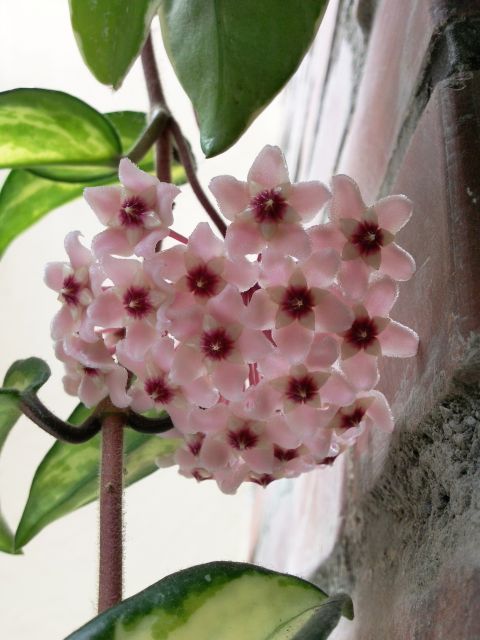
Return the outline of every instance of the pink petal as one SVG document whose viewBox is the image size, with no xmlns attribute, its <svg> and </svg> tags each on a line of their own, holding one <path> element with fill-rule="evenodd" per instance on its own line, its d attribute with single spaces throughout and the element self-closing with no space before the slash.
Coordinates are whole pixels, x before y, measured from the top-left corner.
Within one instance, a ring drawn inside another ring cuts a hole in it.
<svg viewBox="0 0 480 640">
<path fill-rule="evenodd" d="M 175 343 L 171 338 L 163 337 L 156 340 L 151 349 L 150 354 L 156 366 L 161 370 L 167 372 L 171 369 L 175 351 Z"/>
<path fill-rule="evenodd" d="M 273 345 L 265 336 L 262 332 L 247 328 L 245 328 L 242 332 L 238 340 L 238 345 L 245 362 L 253 363 L 267 356 L 273 349 Z"/>
<path fill-rule="evenodd" d="M 349 176 L 339 174 L 332 178 L 332 192 L 333 196 L 330 205 L 330 217 L 332 221 L 337 221 L 341 218 L 350 218 L 359 219 L 366 208 L 362 198 L 357 184 Z"/>
<path fill-rule="evenodd" d="M 196 227 L 190 236 L 188 242 L 188 248 L 190 249 L 205 262 L 207 262 L 214 257 L 223 256 L 224 252 L 224 242 L 214 234 L 209 224 L 205 222 L 201 222 Z"/>
<path fill-rule="evenodd" d="M 304 360 L 313 342 L 313 333 L 295 321 L 284 328 L 272 330 L 273 338 L 278 347 L 280 354 L 292 363 L 300 362 Z"/>
<path fill-rule="evenodd" d="M 225 430 L 230 416 L 230 412 L 227 404 L 223 403 L 219 403 L 211 408 L 201 409 L 197 407 L 193 409 L 190 415 L 190 422 L 193 430 L 203 433 L 214 433 Z"/>
<path fill-rule="evenodd" d="M 239 400 L 242 395 L 246 379 L 248 375 L 248 369 L 247 365 L 243 365 L 226 362 L 219 362 L 216 366 L 212 376 L 213 381 L 215 385 L 224 398 L 233 401 Z"/>
<path fill-rule="evenodd" d="M 127 370 L 119 366 L 115 366 L 106 376 L 105 380 L 107 385 L 112 402 L 116 407 L 125 408 L 130 404 L 131 398 L 126 394 L 126 389 L 128 378 L 128 374 Z"/>
<path fill-rule="evenodd" d="M 45 265 L 44 277 L 44 281 L 46 285 L 54 291 L 59 292 L 63 287 L 63 282 L 65 278 L 71 271 L 69 267 L 65 263 L 61 262 L 52 262 Z"/>
<path fill-rule="evenodd" d="M 207 305 L 207 312 L 213 316 L 218 322 L 227 324 L 241 322 L 245 311 L 245 306 L 239 292 L 231 285 L 227 285 L 219 294 L 211 299 Z"/>
<path fill-rule="evenodd" d="M 133 410 L 138 413 L 142 413 L 151 409 L 154 407 L 154 402 L 151 397 L 147 395 L 143 388 L 144 387 L 134 387 L 129 391 L 131 402 L 130 406 Z"/>
<path fill-rule="evenodd" d="M 273 417 L 267 422 L 266 429 L 266 434 L 271 441 L 286 449 L 292 449 L 298 447 L 301 441 L 299 434 L 290 429 L 284 416 L 278 413 L 273 415 Z"/>
<path fill-rule="evenodd" d="M 409 280 L 415 271 L 415 262 L 412 256 L 395 243 L 391 243 L 382 249 L 380 271 L 396 280 L 403 281 Z"/>
<path fill-rule="evenodd" d="M 102 224 L 107 225 L 115 220 L 120 210 L 122 199 L 121 188 L 113 186 L 104 186 L 102 187 L 91 187 L 85 188 L 83 194 L 85 199 L 96 215 Z"/>
<path fill-rule="evenodd" d="M 51 323 L 51 335 L 54 340 L 59 340 L 63 338 L 73 331 L 75 325 L 75 321 L 68 307 L 64 305 L 55 315 Z"/>
<path fill-rule="evenodd" d="M 275 304 L 265 290 L 261 289 L 256 291 L 255 291 L 244 313 L 244 324 L 250 328 L 262 330 L 271 329 L 275 326 L 275 318 L 278 306 Z"/>
<path fill-rule="evenodd" d="M 340 333 L 350 328 L 353 321 L 353 314 L 350 308 L 348 307 L 334 295 L 326 291 L 319 303 L 315 308 L 315 313 L 317 330 Z"/>
<path fill-rule="evenodd" d="M 317 333 L 314 338 L 305 363 L 308 368 L 312 370 L 324 369 L 329 367 L 338 359 L 339 353 L 339 347 L 337 342 L 332 336 Z"/>
<path fill-rule="evenodd" d="M 390 432 L 394 429 L 394 422 L 391 410 L 387 401 L 384 395 L 377 391 L 371 391 L 369 395 L 374 397 L 375 399 L 368 409 L 367 414 L 372 420 L 377 427 L 385 431 Z"/>
<path fill-rule="evenodd" d="M 274 412 L 279 406 L 281 396 L 272 386 L 267 383 L 262 382 L 249 388 L 245 394 L 242 408 L 245 417 L 257 420 L 264 420 L 271 417 Z"/>
<path fill-rule="evenodd" d="M 180 343 L 176 350 L 171 370 L 171 378 L 174 383 L 179 384 L 187 384 L 200 376 L 204 372 L 203 358 L 201 354 L 192 347 Z"/>
<path fill-rule="evenodd" d="M 219 396 L 218 392 L 213 387 L 208 377 L 202 376 L 184 386 L 185 395 L 190 403 L 205 408 L 213 407 L 218 402 Z"/>
<path fill-rule="evenodd" d="M 137 321 L 128 326 L 127 328 L 125 340 L 125 348 L 131 355 L 134 359 L 138 360 L 144 357 L 146 352 L 150 348 L 156 337 L 156 332 L 154 327 L 147 322 Z"/>
<path fill-rule="evenodd" d="M 130 259 L 126 260 L 112 257 L 113 256 L 104 256 L 102 262 L 102 266 L 107 277 L 111 279 L 114 284 L 124 288 L 130 286 L 137 275 L 141 270 L 141 264 L 138 260 Z"/>
<path fill-rule="evenodd" d="M 311 227 L 307 231 L 311 241 L 313 251 L 324 249 L 334 249 L 338 252 L 341 253 L 346 241 L 345 236 L 334 223 L 329 222 L 329 223 L 319 225 Z"/>
<path fill-rule="evenodd" d="M 210 190 L 216 199 L 221 212 L 228 219 L 233 220 L 237 214 L 243 211 L 248 205 L 250 197 L 248 190 L 247 184 L 238 180 L 231 176 L 223 175 L 213 178 L 209 185 Z"/>
<path fill-rule="evenodd" d="M 167 309 L 166 314 L 167 318 L 171 320 L 170 333 L 176 338 L 181 341 L 189 340 L 199 335 L 202 329 L 204 316 L 204 309 L 199 305 L 192 304 L 191 296 L 187 295 L 184 297 L 177 295 L 173 304 Z"/>
<path fill-rule="evenodd" d="M 371 317 L 376 316 L 383 317 L 387 317 L 398 296 L 398 285 L 392 279 L 385 277 L 372 282 L 364 299 L 364 305 Z"/>
<path fill-rule="evenodd" d="M 221 491 L 226 494 L 235 494 L 238 488 L 248 475 L 249 471 L 248 465 L 241 463 L 234 466 L 219 470 L 215 474 L 215 479 Z"/>
<path fill-rule="evenodd" d="M 418 348 L 419 339 L 417 334 L 409 328 L 395 321 L 391 321 L 385 329 L 377 336 L 382 349 L 382 354 L 386 356 L 409 357 L 416 355 Z"/>
<path fill-rule="evenodd" d="M 265 244 L 265 242 L 256 225 L 252 223 L 242 222 L 233 222 L 228 226 L 225 240 L 226 248 L 229 255 L 232 259 L 242 258 L 246 255 L 257 254 L 261 251 Z"/>
<path fill-rule="evenodd" d="M 124 326 L 125 316 L 125 310 L 122 304 L 116 295 L 112 292 L 106 291 L 93 300 L 87 311 L 88 316 L 94 324 L 104 328 L 116 328 Z"/>
<path fill-rule="evenodd" d="M 320 394 L 322 401 L 331 404 L 335 404 L 341 406 L 347 406 L 353 402 L 356 396 L 356 392 L 348 382 L 345 377 L 334 370 L 320 390 Z"/>
<path fill-rule="evenodd" d="M 231 449 L 226 443 L 218 438 L 210 436 L 207 436 L 202 444 L 199 456 L 199 460 L 202 466 L 211 471 L 215 471 L 224 467 L 228 464 L 231 456 Z"/>
<path fill-rule="evenodd" d="M 333 281 L 340 267 L 340 256 L 338 252 L 332 249 L 324 249 L 314 252 L 302 265 L 302 270 L 306 277 L 310 286 L 322 287 L 328 287 Z"/>
<path fill-rule="evenodd" d="M 176 429 L 185 434 L 192 433 L 189 420 L 190 410 L 177 407 L 171 404 L 170 404 L 168 408 L 168 413 Z"/>
<path fill-rule="evenodd" d="M 165 227 L 170 227 L 173 223 L 173 202 L 177 195 L 181 192 L 179 188 L 172 184 L 162 182 L 156 185 L 157 208 L 160 220 Z"/>
<path fill-rule="evenodd" d="M 273 237 L 269 242 L 269 246 L 276 251 L 282 254 L 292 256 L 299 259 L 304 259 L 311 253 L 311 245 L 309 237 L 307 233 L 300 224 L 290 223 L 284 223 L 279 226 L 277 231 Z"/>
<path fill-rule="evenodd" d="M 78 397 L 85 405 L 88 408 L 94 407 L 104 398 L 105 398 L 108 392 L 104 383 L 98 384 L 98 379 L 86 375 L 83 376 L 78 389 Z"/>
<path fill-rule="evenodd" d="M 369 274 L 369 267 L 361 260 L 353 260 L 349 261 L 342 261 L 341 267 L 338 277 L 338 281 L 347 295 L 354 300 L 362 300 L 368 288 Z"/>
<path fill-rule="evenodd" d="M 359 351 L 357 354 L 350 358 L 341 362 L 341 367 L 349 382 L 358 390 L 369 390 L 377 384 L 379 377 L 377 363 L 377 359 L 367 354 L 363 351 Z"/>
<path fill-rule="evenodd" d="M 279 147 L 275 146 L 266 145 L 260 152 L 256 158 L 248 174 L 247 180 L 249 183 L 254 182 L 263 187 L 270 188 L 278 186 L 290 182 L 287 168 L 284 156 Z"/>
<path fill-rule="evenodd" d="M 292 258 L 271 248 L 267 248 L 262 253 L 260 265 L 261 271 L 259 280 L 259 284 L 264 287 L 275 285 L 285 285 L 291 277 L 296 265 Z"/>
<path fill-rule="evenodd" d="M 288 202 L 299 215 L 304 222 L 309 222 L 319 211 L 329 199 L 331 195 L 327 187 L 320 182 L 315 181 L 297 183 L 292 185 L 288 198 Z"/>
<path fill-rule="evenodd" d="M 136 256 L 147 258 L 154 256 L 156 253 L 156 248 L 159 242 L 161 242 L 164 238 L 168 236 L 169 232 L 165 226 L 160 228 L 157 228 L 149 233 L 147 233 L 139 243 L 135 245 L 133 252 L 134 252 Z"/>
<path fill-rule="evenodd" d="M 222 275 L 224 279 L 237 287 L 242 292 L 251 288 L 257 281 L 260 267 L 258 262 L 251 262 L 244 258 L 240 258 L 235 261 L 225 260 L 224 270 Z"/>
<path fill-rule="evenodd" d="M 328 456 L 330 451 L 331 444 L 332 438 L 332 433 L 330 429 L 320 428 L 307 440 L 308 448 L 316 457 L 322 459 Z"/>
<path fill-rule="evenodd" d="M 373 208 L 378 217 L 378 222 L 379 226 L 395 234 L 406 224 L 412 215 L 413 204 L 405 195 L 392 195 L 378 201 Z"/>
<path fill-rule="evenodd" d="M 141 170 L 131 161 L 127 158 L 123 158 L 120 162 L 119 167 L 119 180 L 127 189 L 133 192 L 142 192 L 158 185 L 158 179 L 155 177 Z"/>
<path fill-rule="evenodd" d="M 292 431 L 297 435 L 302 438 L 308 437 L 314 435 L 322 422 L 322 411 L 303 404 L 289 412 L 285 416 L 287 423 Z"/>
<path fill-rule="evenodd" d="M 186 248 L 180 244 L 176 246 L 166 249 L 151 257 L 144 264 L 144 268 L 146 272 L 151 277 L 154 282 L 161 281 L 165 278 L 173 282 L 177 281 L 186 273 L 184 259 Z"/>
<path fill-rule="evenodd" d="M 82 267 L 88 267 L 93 261 L 92 253 L 79 241 L 79 238 L 82 234 L 78 231 L 73 231 L 68 233 L 64 242 L 65 249 L 70 259 L 73 269 L 76 270 Z"/>
<path fill-rule="evenodd" d="M 103 231 L 96 235 L 92 240 L 92 250 L 95 256 L 100 258 L 106 255 L 111 255 L 128 256 L 133 254 L 133 248 L 128 240 L 124 230 L 111 228 Z"/>
<path fill-rule="evenodd" d="M 265 473 L 270 474 L 273 470 L 274 462 L 273 447 L 264 448 L 256 447 L 250 449 L 242 450 L 242 457 L 249 466 L 250 466 L 251 470 L 257 473 Z"/>
</svg>

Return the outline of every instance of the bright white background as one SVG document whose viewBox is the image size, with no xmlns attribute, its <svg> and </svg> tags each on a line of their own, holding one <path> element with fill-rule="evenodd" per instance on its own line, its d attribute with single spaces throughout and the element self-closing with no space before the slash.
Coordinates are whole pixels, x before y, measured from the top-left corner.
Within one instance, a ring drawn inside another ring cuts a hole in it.
<svg viewBox="0 0 480 640">
<path fill-rule="evenodd" d="M 234 497 L 222 495 L 212 483 L 196 484 L 177 475 L 175 470 L 161 470 L 126 491 L 126 560 L 125 593 L 130 595 L 172 572 L 193 564 L 216 559 L 246 560 L 250 534 L 253 488 L 244 488 Z M 0 637 L 11 640 L 59 640 L 95 614 L 97 559 L 97 504 L 92 504 L 49 526 L 25 548 L 25 555 L 15 557 L 0 553 Z M 55 211 L 15 241 L 0 262 L 0 376 L 15 359 L 36 355 L 47 360 L 52 369 L 52 378 L 41 393 L 44 401 L 61 416 L 67 416 L 76 400 L 65 395 L 61 387 L 62 368 L 54 359 L 49 334 L 49 323 L 57 308 L 55 296 L 42 282 L 43 265 L 48 261 L 65 259 L 62 240 L 69 230 L 79 228 L 88 239 L 99 230 L 95 217 L 86 204 L 79 200 Z M 97 82 L 83 64 L 71 31 L 66 0 L 0 0 L 0 91 L 21 87 L 41 87 L 66 91 L 84 100 L 101 111 L 147 110 L 147 98 L 140 65 L 136 64 L 117 94 Z M 278 99 L 262 114 L 235 148 L 212 160 L 202 161 L 193 115 L 186 98 L 173 76 L 163 52 L 159 51 L 161 70 L 170 105 L 193 144 L 199 164 L 200 178 L 205 186 L 213 175 L 225 173 L 244 178 L 254 157 L 266 142 L 278 144 L 281 127 L 281 109 Z M 26 420 L 21 420 L 14 429 L 5 446 L 0 463 L 0 500 L 8 520 L 14 528 L 21 514 L 35 468 L 54 441 Z M 186 187 L 176 209 L 176 230 L 187 234 L 204 215 Z M 154 31 L 158 41 L 159 30 L 157 24 Z"/>
</svg>

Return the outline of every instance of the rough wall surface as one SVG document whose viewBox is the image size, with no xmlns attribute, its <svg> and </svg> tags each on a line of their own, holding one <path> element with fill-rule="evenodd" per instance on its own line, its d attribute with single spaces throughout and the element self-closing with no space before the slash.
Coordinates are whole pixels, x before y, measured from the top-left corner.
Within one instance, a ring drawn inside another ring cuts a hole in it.
<svg viewBox="0 0 480 640">
<path fill-rule="evenodd" d="M 327 590 L 345 589 L 353 595 L 356 611 L 354 623 L 343 621 L 331 640 L 480 640 L 480 181 L 480 0 L 339 0 L 330 2 L 329 12 L 317 40 L 292 89 L 292 105 L 305 104 L 301 114 L 292 106 L 293 123 L 286 137 L 289 160 L 299 179 L 327 179 L 332 172 L 346 172 L 357 180 L 368 203 L 387 193 L 405 193 L 415 202 L 415 217 L 398 239 L 417 259 L 417 275 L 403 287 L 394 315 L 398 320 L 416 328 L 422 340 L 416 361 L 389 361 L 383 368 L 381 389 L 391 402 L 397 422 L 394 435 L 372 434 L 369 450 L 342 456 L 332 469 L 270 487 L 258 504 L 260 525 L 254 560 L 272 567 L 312 577 Z"/>
</svg>

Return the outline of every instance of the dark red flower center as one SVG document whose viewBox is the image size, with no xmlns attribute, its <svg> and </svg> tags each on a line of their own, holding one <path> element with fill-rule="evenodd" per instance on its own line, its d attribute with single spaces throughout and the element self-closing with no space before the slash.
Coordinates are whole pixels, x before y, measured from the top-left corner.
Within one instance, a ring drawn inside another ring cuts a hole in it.
<svg viewBox="0 0 480 640">
<path fill-rule="evenodd" d="M 123 305 L 129 315 L 136 319 L 140 319 L 152 311 L 153 311 L 153 307 L 150 301 L 149 294 L 149 290 L 143 287 L 131 286 L 125 292 L 123 298 Z"/>
<path fill-rule="evenodd" d="M 205 438 L 205 434 L 202 433 L 198 433 L 191 436 L 188 441 L 188 447 L 191 452 L 195 457 L 199 455 L 202 444 Z"/>
<path fill-rule="evenodd" d="M 378 334 L 378 327 L 372 318 L 367 317 L 365 318 L 357 318 L 353 323 L 351 327 L 344 335 L 344 339 L 348 342 L 360 348 L 365 349 L 373 343 Z"/>
<path fill-rule="evenodd" d="M 270 474 L 263 474 L 261 475 L 253 475 L 249 476 L 249 480 L 263 487 L 265 487 L 275 480 L 274 476 Z"/>
<path fill-rule="evenodd" d="M 364 221 L 359 223 L 357 228 L 350 240 L 352 244 L 356 245 L 361 254 L 367 256 L 380 250 L 383 245 L 384 237 L 382 229 L 375 223 L 368 221 Z"/>
<path fill-rule="evenodd" d="M 97 368 L 89 367 L 83 367 L 84 372 L 86 376 L 91 377 L 95 377 L 99 375 L 99 371 Z"/>
<path fill-rule="evenodd" d="M 199 482 L 213 478 L 212 474 L 210 473 L 206 470 L 202 468 L 196 468 L 191 471 L 191 473 L 193 478 L 194 478 Z"/>
<path fill-rule="evenodd" d="M 203 332 L 201 338 L 201 349 L 206 357 L 212 360 L 224 360 L 232 353 L 234 346 L 234 342 L 223 327 L 220 327 L 212 330 Z"/>
<path fill-rule="evenodd" d="M 229 430 L 227 435 L 229 443 L 234 449 L 240 450 L 244 450 L 249 449 L 255 447 L 258 442 L 259 437 L 256 433 L 247 426 L 246 426 L 236 431 Z"/>
<path fill-rule="evenodd" d="M 287 398 L 296 403 L 301 404 L 306 403 L 314 398 L 318 391 L 318 387 L 313 377 L 306 375 L 300 378 L 294 378 L 290 377 L 288 381 L 286 393 Z"/>
<path fill-rule="evenodd" d="M 73 275 L 69 275 L 63 280 L 63 284 L 61 292 L 62 297 L 66 304 L 71 306 L 75 306 L 79 304 L 79 296 L 82 285 L 77 281 Z"/>
<path fill-rule="evenodd" d="M 287 462 L 298 457 L 298 451 L 295 449 L 284 449 L 278 446 L 279 445 L 274 445 L 274 455 L 276 459 L 283 462 Z"/>
<path fill-rule="evenodd" d="M 143 226 L 143 221 L 144 215 L 149 209 L 143 199 L 138 196 L 131 196 L 123 201 L 119 214 L 120 223 L 126 227 L 136 227 Z"/>
<path fill-rule="evenodd" d="M 365 409 L 360 408 L 356 408 L 353 413 L 346 415 L 345 414 L 341 416 L 341 422 L 339 425 L 339 429 L 348 429 L 358 427 L 364 417 L 365 413 Z"/>
<path fill-rule="evenodd" d="M 161 376 L 147 379 L 144 384 L 145 392 L 153 399 L 155 403 L 162 404 L 167 404 L 171 401 L 175 394 L 174 390 L 166 383 L 164 377 Z"/>
<path fill-rule="evenodd" d="M 314 303 L 312 295 L 310 291 L 307 287 L 299 286 L 289 286 L 286 290 L 281 305 L 281 309 L 296 319 L 303 317 L 313 309 Z"/>
<path fill-rule="evenodd" d="M 258 223 L 271 222 L 279 222 L 282 220 L 287 208 L 287 203 L 278 190 L 274 189 L 265 189 L 252 198 L 250 205 L 253 211 L 254 218 Z"/>
<path fill-rule="evenodd" d="M 219 277 L 214 273 L 210 271 L 206 265 L 199 265 L 187 274 L 187 284 L 189 289 L 194 295 L 205 298 L 210 298 L 216 294 L 219 281 Z"/>
</svg>

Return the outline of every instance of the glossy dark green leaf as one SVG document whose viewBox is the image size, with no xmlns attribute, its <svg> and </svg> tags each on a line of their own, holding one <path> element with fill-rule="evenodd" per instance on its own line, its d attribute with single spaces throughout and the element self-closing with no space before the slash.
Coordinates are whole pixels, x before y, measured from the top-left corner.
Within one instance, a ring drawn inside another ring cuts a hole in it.
<svg viewBox="0 0 480 640">
<path fill-rule="evenodd" d="M 140 52 L 149 31 L 151 22 L 160 4 L 160 0 L 136 0 L 130 3 L 123 0 L 70 0 L 71 21 L 77 43 L 85 62 L 95 77 L 102 83 L 118 88 Z"/>
<path fill-rule="evenodd" d="M 52 210 L 81 196 L 86 185 L 90 186 L 115 183 L 117 179 L 116 172 L 111 172 L 106 178 L 87 183 L 63 182 L 44 179 L 28 171 L 22 170 L 13 170 L 8 176 L 0 192 L 0 257 L 14 238 Z M 117 112 L 104 115 L 115 125 L 122 142 L 122 146 L 125 152 L 129 150 L 147 123 L 145 114 L 138 112 Z M 178 185 L 183 184 L 186 180 L 184 169 L 179 163 L 175 162 L 172 166 L 172 181 Z M 145 171 L 152 171 L 154 167 L 153 153 L 151 150 L 138 165 Z"/>
<path fill-rule="evenodd" d="M 11 91 L 0 93 L 0 167 L 21 168 L 38 166 L 63 164 L 88 166 L 95 165 L 112 169 L 117 165 L 121 152 L 121 144 L 115 129 L 108 119 L 84 102 L 66 93 L 42 89 L 16 89 Z"/>
<path fill-rule="evenodd" d="M 287 635 L 289 622 L 303 616 L 302 620 L 306 625 L 311 617 L 316 615 L 318 606 L 328 601 L 328 595 L 311 583 L 296 577 L 272 571 L 250 564 L 230 562 L 214 562 L 192 567 L 166 577 L 143 591 L 108 610 L 69 636 L 66 640 L 143 640 L 147 638 L 155 640 L 267 640 L 271 638 L 286 640 L 295 636 Z M 317 630 L 319 640 L 325 637 L 320 626 Z"/>
<path fill-rule="evenodd" d="M 295 71 L 311 43 L 319 25 L 327 0 L 240 0 L 204 0 L 198 3 L 187 0 L 163 0 L 160 9 L 162 32 L 166 48 L 177 75 L 193 104 L 199 121 L 202 148 L 207 157 L 217 155 L 232 145 L 260 112 L 280 90 Z"/>
<path fill-rule="evenodd" d="M 24 360 L 19 360 L 12 365 L 7 372 L 0 393 L 0 453 L 10 431 L 21 415 L 19 407 L 20 392 L 30 389 L 36 390 L 48 379 L 50 372 L 47 363 L 37 358 L 31 358 Z M 14 536 L 0 511 L 0 551 L 15 553 Z"/>
<path fill-rule="evenodd" d="M 98 481 L 101 438 L 99 434 L 83 444 L 71 444 L 56 442 L 47 453 L 38 468 L 33 479 L 28 499 L 15 536 L 15 548 L 21 548 L 50 523 L 95 500 L 98 496 Z M 172 454 L 178 445 L 178 441 L 139 433 L 127 428 L 125 434 L 125 481 L 126 487 L 158 469 L 155 463 L 157 457 Z M 81 404 L 68 419 L 73 424 L 80 424 L 90 413 Z"/>
</svg>

